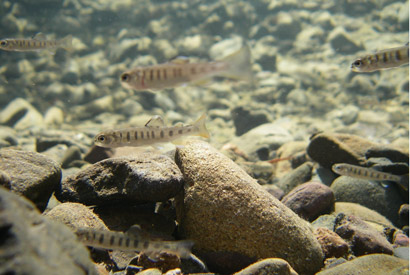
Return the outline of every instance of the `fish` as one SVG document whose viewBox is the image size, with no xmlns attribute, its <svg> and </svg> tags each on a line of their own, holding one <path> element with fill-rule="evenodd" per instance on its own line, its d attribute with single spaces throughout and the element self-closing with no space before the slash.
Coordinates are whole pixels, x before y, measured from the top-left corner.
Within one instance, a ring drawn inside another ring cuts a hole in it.
<svg viewBox="0 0 410 275">
<path fill-rule="evenodd" d="M 182 258 L 189 258 L 191 254 L 191 249 L 194 243 L 190 240 L 170 241 L 163 241 L 151 240 L 142 235 L 139 226 L 133 226 L 125 233 L 117 231 L 102 230 L 86 227 L 82 227 L 76 228 L 74 232 L 77 236 L 77 239 L 87 246 L 98 248 L 113 250 L 130 251 L 134 251 L 143 252 L 150 257 L 154 258 L 162 252 L 166 252 L 177 255 Z"/>
<path fill-rule="evenodd" d="M 94 139 L 94 144 L 101 147 L 110 148 L 129 146 L 145 146 L 168 142 L 182 138 L 183 136 L 192 135 L 197 135 L 208 139 L 210 136 L 205 124 L 206 115 L 204 113 L 198 120 L 191 125 L 186 125 L 164 126 L 164 122 L 160 116 L 154 116 L 142 127 L 129 128 L 117 130 L 110 130 L 102 132 L 96 135 Z"/>
<path fill-rule="evenodd" d="M 371 168 L 362 167 L 360 166 L 343 163 L 337 163 L 332 166 L 332 171 L 340 175 L 342 175 L 366 180 L 383 181 L 390 181 L 398 183 L 404 190 L 408 191 L 408 175 L 403 175 L 401 176 L 388 173 L 375 170 Z"/>
<path fill-rule="evenodd" d="M 371 72 L 384 69 L 388 69 L 398 67 L 409 63 L 409 42 L 406 45 L 399 47 L 384 50 L 358 58 L 351 64 L 351 70 L 354 72 Z"/>
<path fill-rule="evenodd" d="M 33 51 L 42 51 L 44 50 L 54 55 L 58 48 L 62 48 L 70 52 L 72 48 L 72 35 L 68 35 L 60 40 L 46 40 L 44 33 L 38 33 L 33 37 L 28 39 L 12 38 L 8 38 L 0 40 L 0 49 L 7 51 L 20 51 L 24 52 Z"/>
<path fill-rule="evenodd" d="M 234 53 L 218 61 L 194 63 L 190 63 L 189 59 L 180 57 L 166 63 L 150 66 L 144 66 L 135 68 L 122 73 L 120 77 L 120 82 L 124 88 L 131 89 L 138 91 L 154 91 L 177 87 L 189 83 L 201 83 L 215 76 L 220 76 L 247 81 L 253 84 L 253 75 L 251 67 L 251 55 L 249 46 L 245 45 Z"/>
</svg>

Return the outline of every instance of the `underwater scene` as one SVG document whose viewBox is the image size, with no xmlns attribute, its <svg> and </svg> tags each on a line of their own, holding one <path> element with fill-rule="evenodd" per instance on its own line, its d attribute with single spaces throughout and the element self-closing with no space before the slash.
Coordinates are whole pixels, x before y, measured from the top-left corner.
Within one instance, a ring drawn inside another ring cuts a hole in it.
<svg viewBox="0 0 410 275">
<path fill-rule="evenodd" d="M 207 0 L 116 0 L 3 0 L 0 6 L 0 274 L 112 274 L 121 275 L 234 274 L 238 275 L 275 274 L 409 274 L 409 1 L 387 0 Z"/>
</svg>

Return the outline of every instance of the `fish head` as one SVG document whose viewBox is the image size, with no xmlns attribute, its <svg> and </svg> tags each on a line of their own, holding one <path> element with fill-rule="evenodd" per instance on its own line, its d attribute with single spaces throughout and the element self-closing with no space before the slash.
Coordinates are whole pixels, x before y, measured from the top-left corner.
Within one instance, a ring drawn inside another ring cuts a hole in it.
<svg viewBox="0 0 410 275">
<path fill-rule="evenodd" d="M 115 140 L 115 135 L 112 133 L 104 132 L 106 133 L 101 133 L 95 136 L 94 140 L 94 144 L 101 147 L 105 147 L 108 148 L 113 147 L 112 144 Z"/>
<path fill-rule="evenodd" d="M 143 90 L 145 89 L 144 84 L 144 82 L 142 78 L 143 71 L 140 69 L 136 69 L 131 71 L 127 71 L 121 74 L 120 78 L 121 84 L 124 88 L 138 90 Z"/>
<path fill-rule="evenodd" d="M 0 49 L 7 50 L 12 46 L 12 42 L 11 44 L 10 41 L 7 39 L 2 39 L 4 40 L 0 40 Z"/>
<path fill-rule="evenodd" d="M 332 167 L 332 171 L 338 174 L 340 174 L 344 172 L 345 170 L 345 165 L 340 163 L 336 163 L 338 164 L 334 164 Z"/>
<path fill-rule="evenodd" d="M 360 58 L 358 59 L 356 59 L 351 65 L 351 70 L 354 72 L 362 72 L 365 65 L 362 59 Z"/>
</svg>

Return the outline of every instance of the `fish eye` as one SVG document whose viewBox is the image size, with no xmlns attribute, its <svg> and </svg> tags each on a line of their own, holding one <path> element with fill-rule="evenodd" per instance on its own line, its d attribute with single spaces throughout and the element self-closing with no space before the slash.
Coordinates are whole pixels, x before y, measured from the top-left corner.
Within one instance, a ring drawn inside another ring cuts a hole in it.
<svg viewBox="0 0 410 275">
<path fill-rule="evenodd" d="M 1 47 L 2 46 L 6 46 L 7 45 L 7 41 L 3 40 L 0 42 Z"/>
<path fill-rule="evenodd" d="M 104 142 L 106 139 L 104 135 L 101 135 L 97 137 L 97 141 L 102 142 Z"/>
<path fill-rule="evenodd" d="M 357 67 L 362 65 L 362 61 L 359 59 L 357 60 L 353 63 L 354 66 L 358 66 Z"/>
<path fill-rule="evenodd" d="M 126 82 L 128 82 L 130 79 L 130 75 L 127 73 L 125 73 L 121 75 L 121 81 Z"/>
</svg>

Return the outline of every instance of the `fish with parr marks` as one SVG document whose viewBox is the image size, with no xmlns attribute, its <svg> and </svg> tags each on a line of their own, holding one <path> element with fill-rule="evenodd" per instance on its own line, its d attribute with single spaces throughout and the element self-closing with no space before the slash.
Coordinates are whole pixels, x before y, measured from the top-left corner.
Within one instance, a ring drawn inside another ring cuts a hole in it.
<svg viewBox="0 0 410 275">
<path fill-rule="evenodd" d="M 388 49 L 361 57 L 355 60 L 351 65 L 351 70 L 354 72 L 371 72 L 384 69 L 388 69 L 398 67 L 409 63 L 409 42 L 405 46 Z"/>
<path fill-rule="evenodd" d="M 102 132 L 95 136 L 94 142 L 97 146 L 109 148 L 128 146 L 142 146 L 153 145 L 157 143 L 163 143 L 173 141 L 189 135 L 197 135 L 205 138 L 209 138 L 209 134 L 205 124 L 206 115 L 204 113 L 198 120 L 191 125 L 171 126 L 164 126 L 164 122 L 160 116 L 155 116 L 146 123 L 144 127 L 139 127 L 116 130 L 111 130 Z"/>
<path fill-rule="evenodd" d="M 218 61 L 208 62 L 189 63 L 189 60 L 185 58 L 178 58 L 166 63 L 150 66 L 143 66 L 124 72 L 120 77 L 121 84 L 124 88 L 133 89 L 137 91 L 151 90 L 152 91 L 176 87 L 188 83 L 197 83 L 202 82 L 215 76 L 221 76 L 230 78 L 243 80 L 253 84 L 253 76 L 251 68 L 251 55 L 249 47 L 246 45 L 236 52 Z"/>
<path fill-rule="evenodd" d="M 55 53 L 58 48 L 62 48 L 70 52 L 72 48 L 72 37 L 73 36 L 69 35 L 59 40 L 47 40 L 44 34 L 38 32 L 34 37 L 29 39 L 9 38 L 0 40 L 0 49 L 7 51 L 20 51 L 24 52 L 31 51 L 40 51 L 45 50 L 51 54 L 55 54 Z"/>
</svg>

